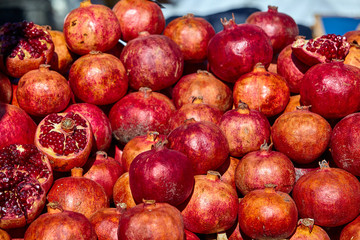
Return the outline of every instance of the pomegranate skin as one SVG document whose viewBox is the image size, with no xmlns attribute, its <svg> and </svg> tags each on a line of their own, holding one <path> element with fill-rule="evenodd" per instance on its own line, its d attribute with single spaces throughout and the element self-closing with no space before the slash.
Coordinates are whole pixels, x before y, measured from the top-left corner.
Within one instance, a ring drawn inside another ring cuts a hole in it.
<svg viewBox="0 0 360 240">
<path fill-rule="evenodd" d="M 339 121 L 335 126 L 332 133 L 330 143 L 331 154 L 332 158 L 338 167 L 343 169 L 355 175 L 356 176 L 360 176 L 360 147 L 359 149 L 360 139 L 359 133 L 360 129 L 360 113 L 354 113 L 348 115 Z"/>
<path fill-rule="evenodd" d="M 136 204 L 131 192 L 129 180 L 129 172 L 124 172 L 117 180 L 113 188 L 113 201 L 116 205 L 121 203 L 125 203 L 127 207 L 127 208 L 131 208 L 135 206 L 136 206 Z"/>
<path fill-rule="evenodd" d="M 11 103 L 12 99 L 13 92 L 12 85 L 9 78 L 4 74 L 0 72 L 0 103 Z"/>
<path fill-rule="evenodd" d="M 339 240 L 346 240 L 351 239 L 355 240 L 360 239 L 360 216 L 357 217 L 357 218 L 346 225 L 345 226 L 341 231 L 340 238 Z"/>
<path fill-rule="evenodd" d="M 319 226 L 315 225 L 314 224 L 314 220 L 310 218 L 305 218 L 303 219 L 299 219 L 298 224 L 298 225 L 295 232 L 291 237 L 289 240 L 330 240 L 329 236 L 324 229 Z"/>
<path fill-rule="evenodd" d="M 309 69 L 304 75 L 300 90 L 301 104 L 307 106 L 311 105 L 311 111 L 319 114 L 327 119 L 337 119 L 360 110 L 360 86 L 358 83 L 360 80 L 360 69 L 356 67 L 339 62 L 332 62 L 330 63 L 323 63 L 317 64 Z"/>
<path fill-rule="evenodd" d="M 340 168 L 330 168 L 327 162 L 325 160 L 320 163 L 320 170 L 312 171 L 302 176 L 296 183 L 293 189 L 292 194 L 294 201 L 295 201 L 301 218 L 311 218 L 315 220 L 315 224 L 324 227 L 337 227 L 348 223 L 356 218 L 359 214 L 360 210 L 358 204 L 360 200 L 360 182 L 354 175 Z"/>
</svg>

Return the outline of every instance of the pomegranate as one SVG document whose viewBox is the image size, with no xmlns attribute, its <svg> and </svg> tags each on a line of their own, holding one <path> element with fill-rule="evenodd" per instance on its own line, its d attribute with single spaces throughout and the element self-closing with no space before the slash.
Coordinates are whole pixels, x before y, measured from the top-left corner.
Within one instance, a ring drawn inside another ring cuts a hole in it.
<svg viewBox="0 0 360 240">
<path fill-rule="evenodd" d="M 354 239 L 352 240 L 360 239 L 360 230 L 359 232 L 360 224 L 360 216 L 357 217 L 357 218 L 346 225 L 344 227 L 341 231 L 340 238 L 339 240 L 341 240 Z"/>
<path fill-rule="evenodd" d="M 207 71 L 203 70 L 199 70 L 195 73 L 182 76 L 180 79 L 175 85 L 172 92 L 173 101 L 177 109 L 188 103 L 192 103 L 194 96 L 202 96 L 203 100 L 203 103 L 211 105 L 216 107 L 224 112 L 232 108 L 233 103 L 232 100 L 232 92 L 230 87 L 217 78 L 212 74 Z"/>
<path fill-rule="evenodd" d="M 310 239 L 317 240 L 330 240 L 329 236 L 324 229 L 319 226 L 315 225 L 314 224 L 314 219 L 308 218 L 302 218 L 304 219 L 299 219 L 298 224 L 298 225 L 295 232 L 291 237 L 289 240 L 300 240 L 307 239 L 312 240 Z"/>
<path fill-rule="evenodd" d="M 0 70 L 9 75 L 15 78 L 19 78 L 27 72 L 31 70 L 38 69 L 41 64 L 49 64 L 52 58 L 54 51 L 54 44 L 51 36 L 47 28 L 48 27 L 38 25 L 31 22 L 24 21 L 22 22 L 6 23 L 0 27 Z"/>
<path fill-rule="evenodd" d="M 18 82 L 18 87 L 16 92 L 16 96 L 19 106 L 32 116 L 44 117 L 52 113 L 56 113 L 64 110 L 70 102 L 71 94 L 71 90 L 67 81 L 66 78 L 57 72 L 49 69 L 51 65 L 40 65 L 39 69 L 32 70 L 23 75 Z"/>
<path fill-rule="evenodd" d="M 360 110 L 360 86 L 358 83 L 360 80 L 360 69 L 342 62 L 332 62 L 330 63 L 326 63 L 318 64 L 309 69 L 304 75 L 300 90 L 301 104 L 306 106 L 311 105 L 311 111 L 319 114 L 327 119 L 336 119 L 344 117 L 349 114 Z"/>
<path fill-rule="evenodd" d="M 295 182 L 297 182 L 300 178 L 302 176 L 312 171 L 314 171 L 319 169 L 319 165 L 313 166 L 315 165 L 315 161 L 309 164 L 294 164 L 295 169 L 295 173 L 296 177 Z"/>
<path fill-rule="evenodd" d="M 0 240 L 12 240 L 11 236 L 4 230 L 2 229 L 0 229 Z"/>
<path fill-rule="evenodd" d="M 342 35 L 345 37 L 346 37 L 346 41 L 350 42 L 348 43 L 353 43 L 355 41 L 358 43 L 360 43 L 360 30 L 351 30 L 353 31 L 349 31 Z"/>
<path fill-rule="evenodd" d="M 299 35 L 299 29 L 294 19 L 290 16 L 284 13 L 278 11 L 278 7 L 269 5 L 267 11 L 258 11 L 253 13 L 247 17 L 246 22 L 250 24 L 254 24 L 262 28 L 270 38 L 272 45 L 274 53 L 275 54 L 279 53 L 283 48 L 292 43 L 295 39 L 295 37 Z"/>
<path fill-rule="evenodd" d="M 185 240 L 200 240 L 200 238 L 194 233 L 186 229 L 184 229 L 185 233 Z"/>
<path fill-rule="evenodd" d="M 0 72 L 0 103 L 11 103 L 13 93 L 12 86 L 12 85 L 9 78 L 4 74 Z"/>
<path fill-rule="evenodd" d="M 86 163 L 91 151 L 93 143 L 93 136 L 90 124 L 87 119 L 77 112 L 64 113 L 55 113 L 48 115 L 41 121 L 37 127 L 34 141 L 36 146 L 49 158 L 51 165 L 54 171 L 65 172 L 69 171 L 75 167 L 81 167 Z"/>
<path fill-rule="evenodd" d="M 290 91 L 285 79 L 278 74 L 272 73 L 267 71 L 262 63 L 257 63 L 252 71 L 239 77 L 235 84 L 233 88 L 233 95 L 234 103 L 238 103 L 240 100 L 246 103 L 250 109 L 257 110 L 263 113 L 267 117 L 272 117 L 282 112 L 285 108 L 289 101 Z"/>
<path fill-rule="evenodd" d="M 124 145 L 133 138 L 137 136 L 144 135 L 149 131 L 155 131 L 164 135 L 168 134 L 170 130 L 168 124 L 169 119 L 173 111 L 175 111 L 175 106 L 169 98 L 163 94 L 153 91 L 149 88 L 144 87 L 139 89 L 139 91 L 130 93 L 125 96 L 112 106 L 109 113 L 109 117 L 114 137 L 119 143 Z"/>
<path fill-rule="evenodd" d="M 137 38 L 127 43 L 120 56 L 120 60 L 124 63 L 129 79 L 129 86 L 133 89 L 137 90 L 142 87 L 147 87 L 155 91 L 161 90 L 171 86 L 179 80 L 182 75 L 184 66 L 184 59 L 180 47 L 172 40 L 168 37 L 163 35 L 153 34 L 152 35 L 148 32 L 141 32 Z"/>
<path fill-rule="evenodd" d="M 115 103 L 123 97 L 127 93 L 128 85 L 128 79 L 124 65 L 118 58 L 110 54 L 92 51 L 88 54 L 86 54 L 77 59 L 72 65 L 69 72 L 69 83 L 74 95 L 82 101 L 96 105 L 106 105 Z"/>
<path fill-rule="evenodd" d="M 63 209 L 68 211 L 72 211 L 83 214 L 89 219 L 91 215 L 95 213 L 98 209 L 102 208 L 106 208 L 110 207 L 109 200 L 103 187 L 98 183 L 88 178 L 83 177 L 83 169 L 75 167 L 76 168 L 71 169 L 71 176 L 67 177 L 60 178 L 55 181 L 47 195 L 48 202 L 57 202 L 61 205 Z"/>
<path fill-rule="evenodd" d="M 225 135 L 219 127 L 213 123 L 205 121 L 196 121 L 193 119 L 186 120 L 186 122 L 170 132 L 167 138 L 169 142 L 169 146 L 171 149 L 179 151 L 185 154 L 190 160 L 194 170 L 194 174 L 206 174 L 208 170 L 216 169 L 222 165 L 225 162 L 229 155 L 229 145 Z"/>
<path fill-rule="evenodd" d="M 11 104 L 20 108 L 18 103 L 17 101 L 16 94 L 18 85 L 16 84 L 11 84 L 12 86 L 12 97 Z"/>
<path fill-rule="evenodd" d="M 266 185 L 264 189 L 257 189 L 250 192 L 240 201 L 239 205 L 238 218 L 240 229 L 248 236 L 255 239 L 281 239 L 290 237 L 296 228 L 298 217 L 298 212 L 297 207 L 294 201 L 287 193 L 276 191 L 274 185 L 270 184 L 271 185 Z"/>
<path fill-rule="evenodd" d="M 328 121 L 316 113 L 309 111 L 309 107 L 301 107 L 295 111 L 284 113 L 277 118 L 271 128 L 271 134 L 275 149 L 283 153 L 296 163 L 303 164 L 310 163 L 317 159 L 325 152 L 329 145 L 332 131 L 332 129 Z"/>
<path fill-rule="evenodd" d="M 303 37 L 297 38 L 292 44 L 292 51 L 297 58 L 304 63 L 310 66 L 320 63 L 327 63 L 331 62 L 335 60 L 344 60 L 349 51 L 350 45 L 343 36 L 334 34 L 327 34 L 316 38 L 307 40 Z"/>
<path fill-rule="evenodd" d="M 331 168 L 327 162 L 324 160 L 320 162 L 320 170 L 312 171 L 302 176 L 296 183 L 293 189 L 292 194 L 294 201 L 295 201 L 301 218 L 312 218 L 315 220 L 315 224 L 324 227 L 334 227 L 346 224 L 355 219 L 359 214 L 360 210 L 358 206 L 360 199 L 360 182 L 354 175 L 340 168 Z"/>
<path fill-rule="evenodd" d="M 119 22 L 114 12 L 107 6 L 99 4 L 92 4 L 90 0 L 83 0 L 78 8 L 71 10 L 66 16 L 64 20 L 63 32 L 67 45 L 71 51 L 79 55 L 83 55 L 87 54 L 92 50 L 104 52 L 108 51 L 116 45 L 121 36 L 121 30 Z"/>
<path fill-rule="evenodd" d="M 33 119 L 22 109 L 14 105 L 9 104 L 5 103 L 0 103 L 0 149 L 8 145 L 17 143 L 20 144 L 29 144 L 34 143 L 34 139 L 37 126 Z"/>
<path fill-rule="evenodd" d="M 237 188 L 244 196 L 253 190 L 265 188 L 265 184 L 272 184 L 276 185 L 275 190 L 287 193 L 289 194 L 292 190 L 295 183 L 296 175 L 294 166 L 290 159 L 283 153 L 271 150 L 272 144 L 264 143 L 260 148 L 260 150 L 250 152 L 243 156 L 236 167 L 235 174 L 235 180 Z"/>
<path fill-rule="evenodd" d="M 239 203 L 236 191 L 231 185 L 222 181 L 219 172 L 213 171 L 208 171 L 206 175 L 195 175 L 195 183 L 193 192 L 187 201 L 180 207 L 182 216 L 183 216 L 185 228 L 195 233 L 208 234 L 220 232 L 224 231 L 232 227 L 236 220 L 238 207 Z"/>
<path fill-rule="evenodd" d="M 93 104 L 87 103 L 75 103 L 66 108 L 64 112 L 77 112 L 83 115 L 89 122 L 94 136 L 95 144 L 93 144 L 93 152 L 100 151 L 105 151 L 109 150 L 111 144 L 112 138 L 112 131 L 110 121 L 108 117 L 102 109 L 97 106 Z"/>
<path fill-rule="evenodd" d="M 125 172 L 118 178 L 114 185 L 113 190 L 113 201 L 116 205 L 121 203 L 125 203 L 127 207 L 127 208 L 131 208 L 135 206 L 136 206 L 136 204 L 134 199 L 130 188 L 129 177 L 129 172 Z"/>
<path fill-rule="evenodd" d="M 122 160 L 122 156 L 123 152 L 122 150 L 118 145 L 114 144 L 115 145 L 115 149 L 114 152 L 115 150 L 114 156 L 115 154 L 114 159 L 122 165 L 121 158 Z M 122 166 L 123 170 L 124 170 L 123 166 Z"/>
<path fill-rule="evenodd" d="M 95 231 L 89 220 L 82 214 L 76 212 L 64 210 L 59 203 L 52 202 L 47 205 L 47 213 L 44 213 L 38 217 L 35 221 L 30 224 L 25 233 L 24 240 L 37 240 L 54 239 L 71 240 L 75 239 L 82 240 L 96 240 L 97 238 Z"/>
<path fill-rule="evenodd" d="M 360 140 L 359 134 L 360 126 L 360 122 L 358 122 L 360 118 L 360 113 L 354 113 L 348 115 L 340 120 L 335 126 L 332 133 L 330 143 L 331 154 L 332 158 L 338 167 L 343 169 L 357 176 L 360 176 L 360 156 L 359 158 L 360 150 L 359 146 Z"/>
<path fill-rule="evenodd" d="M 231 156 L 236 157 L 242 157 L 247 153 L 253 151 L 258 150 L 265 141 L 268 142 L 270 141 L 270 125 L 269 121 L 264 114 L 256 110 L 250 110 L 246 103 L 240 102 L 236 108 L 228 111 L 224 113 L 220 120 L 219 125 L 220 128 L 223 132 L 227 139 L 229 146 L 229 152 Z"/>
<path fill-rule="evenodd" d="M 296 58 L 294 54 L 292 52 L 291 44 L 287 46 L 279 53 L 277 60 L 277 73 L 285 79 L 288 85 L 289 89 L 291 93 L 297 94 L 300 92 L 300 88 L 302 81 L 302 79 L 305 73 L 309 68 L 309 66 L 308 66 Z"/>
<path fill-rule="evenodd" d="M 360 50 L 360 45 L 357 43 L 351 43 L 351 45 L 349 51 L 349 52 L 345 58 L 344 63 L 347 64 L 360 68 L 360 56 L 359 58 Z"/>
<path fill-rule="evenodd" d="M 242 75 L 252 70 L 256 63 L 261 62 L 264 66 L 268 67 L 268 66 L 272 60 L 273 54 L 272 44 L 270 39 L 263 29 L 253 24 L 249 24 L 245 23 L 236 25 L 234 15 L 233 18 L 229 20 L 225 19 L 220 19 L 224 29 L 216 34 L 210 39 L 208 46 L 208 51 L 207 53 L 210 70 L 219 78 L 224 81 L 233 83 Z"/>
<path fill-rule="evenodd" d="M 229 156 L 229 158 L 218 168 L 215 170 L 218 171 L 221 175 L 221 179 L 222 181 L 227 183 L 234 187 L 234 189 L 236 189 L 235 178 L 235 171 L 238 164 L 240 160 L 237 158 Z"/>
<path fill-rule="evenodd" d="M 112 9 L 119 21 L 122 33 L 122 39 L 126 42 L 138 37 L 138 33 L 143 31 L 147 31 L 151 34 L 161 34 L 166 26 L 165 18 L 161 9 L 161 5 L 157 1 L 141 0 L 121 0 L 114 5 Z"/>
<path fill-rule="evenodd" d="M 198 63 L 203 62 L 207 57 L 207 51 L 208 43 L 213 36 L 215 35 L 215 31 L 212 25 L 205 19 L 201 17 L 196 17 L 190 13 L 184 16 L 176 18 L 169 22 L 165 28 L 163 34 L 171 38 L 174 42 L 178 44 L 183 54 L 185 62 L 186 61 Z"/>
<path fill-rule="evenodd" d="M 300 100 L 300 94 L 296 94 L 298 95 L 294 95 L 290 96 L 289 102 L 288 103 L 286 107 L 282 113 L 290 112 L 292 111 L 296 111 L 298 107 L 301 107 Z"/>
<path fill-rule="evenodd" d="M 152 149 L 141 153 L 136 156 L 131 163 L 129 169 L 129 180 L 131 192 L 136 203 L 141 203 L 142 199 L 151 199 L 157 202 L 165 202 L 175 206 L 177 206 L 185 201 L 190 195 L 193 189 L 194 183 L 194 173 L 192 163 L 185 154 L 175 150 L 170 149 L 165 146 L 167 140 L 163 141 L 159 141 L 154 145 Z"/>
<path fill-rule="evenodd" d="M 1 201 L 0 208 L 0 228 L 7 229 L 24 227 L 36 219 L 41 213 L 45 205 L 46 198 L 46 194 L 53 182 L 53 176 L 51 167 L 48 158 L 44 155 L 32 144 L 12 144 L 0 149 L 0 190 L 0 197 Z"/>
</svg>

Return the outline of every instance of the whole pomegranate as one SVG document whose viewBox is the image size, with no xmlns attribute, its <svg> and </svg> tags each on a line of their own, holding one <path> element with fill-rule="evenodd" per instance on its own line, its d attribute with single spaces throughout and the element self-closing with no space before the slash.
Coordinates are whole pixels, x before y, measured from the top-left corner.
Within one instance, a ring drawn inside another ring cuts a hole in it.
<svg viewBox="0 0 360 240">
<path fill-rule="evenodd" d="M 65 112 L 61 113 L 55 113 L 48 115 L 41 121 L 37 127 L 34 141 L 36 146 L 50 159 L 51 165 L 54 171 L 67 172 L 76 167 L 82 167 L 86 162 L 91 152 L 93 141 L 93 135 L 90 124 L 87 119 L 77 112 Z"/>
<path fill-rule="evenodd" d="M 198 63 L 206 60 L 207 56 L 207 49 L 209 40 L 215 35 L 215 31 L 212 25 L 205 19 L 201 17 L 196 17 L 190 13 L 184 16 L 176 18 L 169 22 L 165 28 L 163 34 L 171 39 L 178 44 L 183 54 L 185 61 Z"/>
<path fill-rule="evenodd" d="M 219 78 L 224 81 L 234 83 L 241 75 L 251 71 L 255 65 L 260 62 L 266 67 L 272 62 L 273 52 L 271 41 L 269 37 L 263 29 L 253 24 L 249 24 L 245 23 L 236 25 L 234 16 L 231 20 L 221 19 L 224 29 L 213 36 L 210 40 L 208 46 L 208 51 L 207 53 L 210 70 Z"/>
<path fill-rule="evenodd" d="M 32 116 L 44 117 L 49 114 L 63 111 L 69 104 L 71 97 L 71 90 L 66 78 L 59 73 L 50 69 L 50 65 L 40 65 L 39 69 L 32 70 L 23 75 L 18 82 L 18 87 L 16 92 L 16 96 L 19 106 Z"/>
<path fill-rule="evenodd" d="M 312 240 L 310 239 L 317 240 L 330 240 L 329 236 L 323 228 L 314 224 L 314 219 L 308 218 L 303 218 L 298 220 L 298 225 L 295 232 L 291 237 L 289 240 L 300 240 L 307 239 Z"/>
<path fill-rule="evenodd" d="M 246 20 L 246 23 L 254 24 L 262 28 L 270 38 L 272 45 L 274 53 L 275 54 L 279 53 L 283 48 L 292 43 L 295 39 L 295 37 L 299 35 L 299 29 L 294 19 L 290 16 L 284 13 L 278 11 L 278 7 L 269 5 L 267 11 L 260 11 L 252 13 Z"/>
<path fill-rule="evenodd" d="M 79 55 L 84 55 L 93 50 L 98 51 L 105 52 L 113 48 L 117 43 L 121 36 L 121 30 L 119 22 L 114 12 L 107 6 L 99 4 L 92 4 L 90 0 L 83 0 L 78 8 L 71 10 L 66 16 L 64 20 L 63 32 L 67 45 L 71 51 Z"/>
<path fill-rule="evenodd" d="M 32 144 L 12 144 L 0 149 L 0 217 L 0 228 L 7 229 L 23 227 L 35 220 L 41 213 L 45 205 L 46 198 L 46 194 L 53 182 L 53 173 L 48 158 L 44 155 Z"/>
<path fill-rule="evenodd" d="M 11 103 L 12 99 L 13 92 L 12 87 L 12 85 L 9 78 L 4 74 L 0 72 L 0 103 Z"/>
<path fill-rule="evenodd" d="M 8 145 L 17 143 L 20 144 L 33 144 L 36 130 L 37 126 L 33 119 L 21 108 L 11 104 L 4 103 L 0 103 L 0 148 L 2 148 Z"/>
<path fill-rule="evenodd" d="M 164 239 L 171 240 L 185 240 L 185 236 L 183 220 L 180 211 L 175 207 L 167 203 L 157 203 L 153 200 L 143 200 L 145 201 L 129 209 L 122 214 L 120 218 L 118 232 L 118 239 L 127 240 L 151 239 L 158 240 Z"/>
<path fill-rule="evenodd" d="M 10 22 L 6 23 L 0 27 L 0 70 L 6 74 L 18 79 L 27 72 L 31 70 L 38 69 L 41 64 L 49 64 L 54 53 L 54 44 L 51 36 L 47 28 L 48 27 L 38 25 L 33 22 L 24 21 L 22 22 Z"/>
<path fill-rule="evenodd" d="M 115 103 L 123 97 L 127 93 L 128 85 L 128 79 L 124 65 L 118 58 L 110 54 L 98 52 L 99 51 L 90 51 L 90 53 L 84 55 L 77 59 L 71 66 L 68 77 L 70 86 L 75 96 L 82 101 L 96 105 L 106 105 Z"/>
<path fill-rule="evenodd" d="M 357 218 L 344 226 L 345 227 L 341 230 L 340 239 L 338 240 L 344 240 L 351 239 L 355 240 L 360 239 L 360 230 L 359 232 L 360 226 L 360 216 L 357 217 Z"/>
<path fill-rule="evenodd" d="M 150 88 L 154 91 L 161 90 L 171 86 L 179 80 L 182 75 L 184 66 L 184 59 L 180 47 L 172 40 L 167 36 L 156 34 L 151 34 L 148 32 L 141 32 L 137 38 L 127 43 L 120 56 L 120 60 L 123 62 L 128 74 L 129 82 L 129 86 L 133 89 L 137 90 L 142 87 L 146 87 Z"/>
<path fill-rule="evenodd" d="M 125 203 L 127 208 L 131 208 L 135 206 L 136 206 L 135 200 L 134 199 L 130 188 L 129 177 L 129 172 L 125 172 L 118 178 L 114 185 L 113 190 L 113 201 L 115 205 L 123 203 Z"/>
<path fill-rule="evenodd" d="M 281 239 L 290 237 L 295 230 L 297 225 L 298 215 L 297 207 L 293 199 L 286 193 L 275 190 L 274 185 L 270 184 L 271 185 L 266 185 L 264 189 L 257 189 L 250 192 L 243 197 L 239 204 L 238 219 L 240 228 L 244 234 L 255 239 Z"/>
<path fill-rule="evenodd" d="M 152 34 L 161 34 L 166 26 L 165 18 L 161 9 L 161 6 L 158 1 L 140 0 L 121 0 L 116 3 L 112 9 L 119 21 L 122 33 L 122 39 L 127 42 L 137 37 L 139 32 L 146 31 Z"/>
<path fill-rule="evenodd" d="M 331 62 L 329 63 L 324 63 L 318 64 L 309 69 L 304 75 L 300 90 L 301 104 L 307 106 L 311 105 L 311 111 L 319 114 L 327 119 L 336 119 L 344 117 L 349 114 L 360 110 L 360 86 L 358 83 L 360 80 L 360 69 L 342 62 Z"/>
<path fill-rule="evenodd" d="M 315 224 L 324 227 L 334 227 L 346 224 L 355 219 L 359 214 L 360 210 L 358 206 L 360 199 L 360 182 L 354 175 L 342 169 L 329 167 L 329 165 L 324 159 L 320 164 L 320 169 L 308 173 L 304 175 L 296 182 L 292 192 L 293 199 L 295 201 L 301 218 L 312 218 L 315 220 Z"/>
</svg>

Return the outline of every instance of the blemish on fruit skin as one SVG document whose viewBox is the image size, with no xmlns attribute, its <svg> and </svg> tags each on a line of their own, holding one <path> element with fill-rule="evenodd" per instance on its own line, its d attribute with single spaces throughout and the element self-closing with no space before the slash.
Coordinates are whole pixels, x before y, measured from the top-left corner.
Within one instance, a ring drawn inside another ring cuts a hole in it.
<svg viewBox="0 0 360 240">
<path fill-rule="evenodd" d="M 71 26 L 76 26 L 77 24 L 77 20 L 73 20 L 71 23 Z"/>
</svg>

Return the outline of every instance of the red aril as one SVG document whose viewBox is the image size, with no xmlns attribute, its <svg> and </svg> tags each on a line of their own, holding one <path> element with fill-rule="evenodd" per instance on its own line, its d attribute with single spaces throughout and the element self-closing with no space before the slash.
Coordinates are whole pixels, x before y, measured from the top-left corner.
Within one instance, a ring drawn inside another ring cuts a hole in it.
<svg viewBox="0 0 360 240">
<path fill-rule="evenodd" d="M 136 206 L 135 200 L 134 199 L 130 188 L 129 177 L 129 172 L 125 172 L 118 178 L 114 185 L 113 190 L 113 201 L 115 205 L 122 203 L 126 203 L 127 208 L 131 208 L 135 206 Z"/>
<path fill-rule="evenodd" d="M 291 237 L 289 240 L 301 240 L 305 239 L 312 240 L 330 240 L 329 236 L 323 228 L 314 224 L 314 219 L 308 218 L 303 218 L 298 220 L 298 225 L 295 232 Z"/>
<path fill-rule="evenodd" d="M 13 92 L 12 85 L 9 78 L 4 74 L 0 72 L 0 103 L 11 103 Z"/>
</svg>

